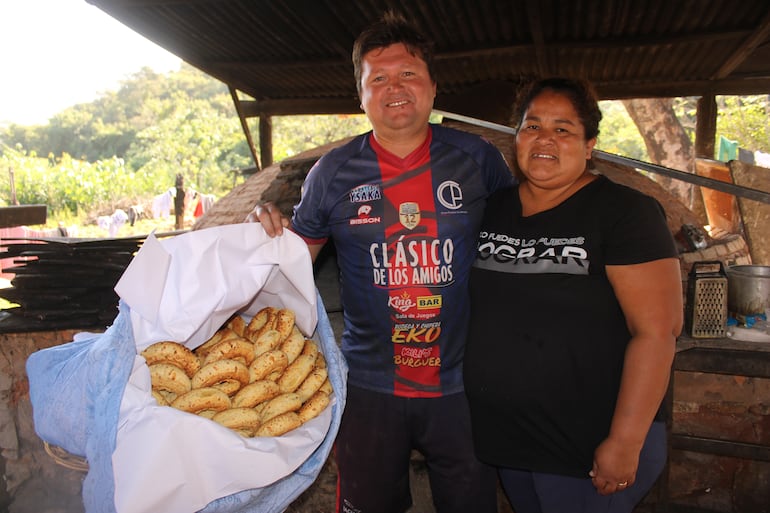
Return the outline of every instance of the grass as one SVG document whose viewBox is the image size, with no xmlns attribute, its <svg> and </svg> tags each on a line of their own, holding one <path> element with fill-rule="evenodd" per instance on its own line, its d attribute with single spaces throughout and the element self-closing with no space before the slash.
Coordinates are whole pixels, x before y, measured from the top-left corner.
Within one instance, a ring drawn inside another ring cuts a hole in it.
<svg viewBox="0 0 770 513">
<path fill-rule="evenodd" d="M 130 237 L 147 235 L 153 231 L 157 233 L 162 233 L 176 231 L 174 215 L 167 218 L 157 219 L 140 219 L 132 226 L 127 222 L 119 227 L 115 237 Z M 63 225 L 66 228 L 70 237 L 75 238 L 111 238 L 109 231 L 102 228 L 93 222 L 74 221 L 70 223 L 49 220 L 44 228 L 53 229 Z M 187 230 L 191 229 L 194 223 L 194 218 L 185 218 L 183 226 L 183 229 Z"/>
</svg>

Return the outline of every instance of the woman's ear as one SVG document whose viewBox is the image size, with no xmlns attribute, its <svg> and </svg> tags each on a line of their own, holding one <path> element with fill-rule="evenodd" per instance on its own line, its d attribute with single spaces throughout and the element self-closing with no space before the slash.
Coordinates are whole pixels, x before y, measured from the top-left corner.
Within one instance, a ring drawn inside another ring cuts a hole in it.
<svg viewBox="0 0 770 513">
<path fill-rule="evenodd" d="M 589 139 L 586 143 L 586 160 L 590 160 L 592 157 L 592 153 L 597 141 L 596 137 Z"/>
</svg>

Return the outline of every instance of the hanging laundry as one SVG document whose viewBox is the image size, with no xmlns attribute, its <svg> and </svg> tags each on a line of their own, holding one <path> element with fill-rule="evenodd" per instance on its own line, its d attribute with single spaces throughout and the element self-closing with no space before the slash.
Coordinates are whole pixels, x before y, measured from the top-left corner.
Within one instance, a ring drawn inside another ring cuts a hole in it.
<svg viewBox="0 0 770 513">
<path fill-rule="evenodd" d="M 770 169 L 770 154 L 759 151 L 754 151 L 754 161 L 755 165 L 763 167 Z"/>
</svg>

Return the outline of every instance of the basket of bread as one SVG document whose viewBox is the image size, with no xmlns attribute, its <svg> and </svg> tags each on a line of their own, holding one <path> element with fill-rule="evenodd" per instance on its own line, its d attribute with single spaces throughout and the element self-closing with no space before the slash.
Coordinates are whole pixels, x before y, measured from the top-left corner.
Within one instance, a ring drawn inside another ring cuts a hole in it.
<svg viewBox="0 0 770 513">
<path fill-rule="evenodd" d="M 115 322 L 102 334 L 78 333 L 70 343 L 33 353 L 26 363 L 36 432 L 46 444 L 86 462 L 83 498 L 86 511 L 125 513 L 161 512 L 281 512 L 313 482 L 329 455 L 344 407 L 347 370 L 313 279 L 312 264 L 305 243 L 291 232 L 270 239 L 257 223 L 216 227 L 187 233 L 160 241 L 150 235 L 115 287 L 122 300 Z"/>
<path fill-rule="evenodd" d="M 291 309 L 264 307 L 246 324 L 241 316 L 237 315 L 194 351 L 175 341 L 156 342 L 141 352 L 150 370 L 152 394 L 157 403 L 210 419 L 245 437 L 281 436 L 318 416 L 330 403 L 333 392 L 324 355 L 320 352 L 316 342 L 305 337 L 295 326 L 295 314 Z"/>
</svg>

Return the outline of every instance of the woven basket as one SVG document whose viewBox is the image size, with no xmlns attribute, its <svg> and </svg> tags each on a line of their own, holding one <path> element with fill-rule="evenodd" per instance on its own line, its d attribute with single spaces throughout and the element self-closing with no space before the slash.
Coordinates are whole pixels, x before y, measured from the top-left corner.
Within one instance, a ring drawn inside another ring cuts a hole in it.
<svg viewBox="0 0 770 513">
<path fill-rule="evenodd" d="M 44 448 L 46 453 L 58 464 L 69 469 L 82 472 L 87 472 L 89 468 L 87 461 L 81 457 L 73 455 L 58 446 L 49 444 L 50 443 L 44 441 Z"/>
</svg>

